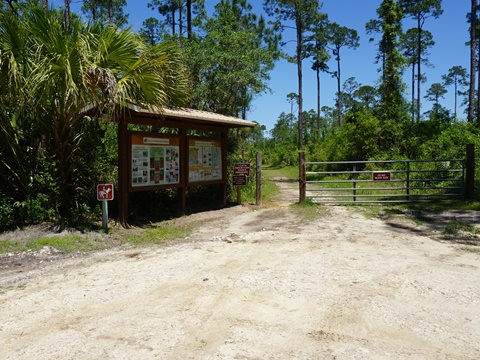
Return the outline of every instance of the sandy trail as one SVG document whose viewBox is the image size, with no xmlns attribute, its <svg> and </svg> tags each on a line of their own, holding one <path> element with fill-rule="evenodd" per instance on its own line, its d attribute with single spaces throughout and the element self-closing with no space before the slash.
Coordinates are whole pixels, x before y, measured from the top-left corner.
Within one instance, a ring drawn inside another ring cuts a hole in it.
<svg viewBox="0 0 480 360">
<path fill-rule="evenodd" d="M 367 219 L 360 214 L 341 207 L 328 207 L 328 214 L 314 221 L 300 219 L 287 205 L 295 200 L 297 183 L 280 182 L 280 201 L 260 207 L 240 206 L 190 216 L 180 221 L 202 222 L 201 226 L 184 242 L 170 246 L 135 250 L 114 250 L 97 253 L 82 260 L 44 268 L 21 277 L 17 282 L 0 292 L 0 359 L 388 359 L 480 359 L 480 255 L 466 251 L 457 245 L 435 241 L 427 237 L 389 226 L 379 219 Z"/>
</svg>

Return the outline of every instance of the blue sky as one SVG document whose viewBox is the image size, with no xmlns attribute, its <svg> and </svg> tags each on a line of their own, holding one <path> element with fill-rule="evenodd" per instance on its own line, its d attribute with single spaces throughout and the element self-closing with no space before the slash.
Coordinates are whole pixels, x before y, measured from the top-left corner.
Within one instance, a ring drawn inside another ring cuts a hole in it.
<svg viewBox="0 0 480 360">
<path fill-rule="evenodd" d="M 432 33 L 436 45 L 430 49 L 429 61 L 435 66 L 430 68 L 422 67 L 428 79 L 422 86 L 422 98 L 433 82 L 442 82 L 442 75 L 446 74 L 451 67 L 459 65 L 469 69 L 469 49 L 465 44 L 469 39 L 466 15 L 470 9 L 470 0 L 442 0 L 443 13 L 438 19 L 428 18 L 423 28 Z M 365 33 L 365 25 L 369 20 L 377 17 L 376 11 L 382 0 L 323 0 L 322 12 L 327 13 L 331 21 L 357 30 L 360 37 L 360 47 L 355 50 L 343 49 L 341 54 L 342 82 L 353 76 L 361 85 L 375 85 L 379 76 L 378 69 L 379 65 L 375 64 L 376 44 L 368 41 L 370 37 Z M 255 99 L 251 110 L 248 114 L 248 118 L 266 126 L 268 130 L 272 129 L 281 112 L 290 113 L 290 105 L 287 101 L 286 95 L 292 92 L 298 93 L 296 65 L 280 60 L 271 74 L 269 86 L 273 93 L 263 94 Z M 129 14 L 129 22 L 135 29 L 139 29 L 146 18 L 157 14 L 146 6 L 150 0 L 128 0 L 125 12 Z M 304 98 L 304 110 L 316 109 L 316 83 L 315 74 L 311 69 L 311 59 L 304 60 L 304 84 L 303 88 Z M 322 74 L 321 105 L 333 106 L 336 89 L 336 80 L 327 74 Z M 449 87 L 442 104 L 453 112 L 454 103 L 453 88 Z M 432 104 L 422 99 L 422 111 L 430 110 Z M 261 11 L 261 0 L 250 0 L 255 8 Z M 404 30 L 416 26 L 411 20 L 405 20 Z M 73 11 L 78 11 L 81 1 L 72 0 Z M 293 29 L 284 32 L 284 38 L 294 37 Z M 409 70 L 406 70 L 405 82 L 410 85 Z M 213 6 L 217 1 L 207 0 L 207 6 Z M 464 118 L 463 109 L 458 109 L 459 118 Z M 331 59 L 330 68 L 335 69 L 336 65 Z M 286 50 L 293 55 L 293 46 Z M 62 1 L 56 0 L 54 4 L 62 4 Z M 407 93 L 407 99 L 412 96 Z"/>
</svg>

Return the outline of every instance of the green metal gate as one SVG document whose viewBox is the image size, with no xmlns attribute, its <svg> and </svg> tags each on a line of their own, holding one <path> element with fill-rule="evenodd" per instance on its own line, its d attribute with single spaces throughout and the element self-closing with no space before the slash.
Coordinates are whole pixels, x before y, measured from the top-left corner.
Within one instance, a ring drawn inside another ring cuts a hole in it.
<svg viewBox="0 0 480 360">
<path fill-rule="evenodd" d="M 320 162 L 305 162 L 305 168 L 304 183 L 306 196 L 316 203 L 337 204 L 360 203 L 405 203 L 434 202 L 452 200 L 463 200 L 465 196 L 465 181 L 466 163 L 464 159 L 443 159 L 441 160 L 390 160 L 368 161 Z"/>
</svg>

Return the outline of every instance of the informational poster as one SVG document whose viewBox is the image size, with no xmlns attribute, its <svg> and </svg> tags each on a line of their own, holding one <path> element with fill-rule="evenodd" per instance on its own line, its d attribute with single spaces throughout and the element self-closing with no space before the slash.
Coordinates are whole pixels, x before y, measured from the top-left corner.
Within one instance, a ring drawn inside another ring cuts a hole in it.
<svg viewBox="0 0 480 360">
<path fill-rule="evenodd" d="M 190 138 L 189 141 L 189 152 L 188 156 L 189 162 L 189 182 L 213 181 L 222 179 L 222 149 L 220 140 L 198 140 Z"/>
<path fill-rule="evenodd" d="M 180 181 L 180 154 L 179 156 L 180 143 L 179 139 L 174 137 L 157 137 L 153 135 L 131 134 L 132 154 L 132 166 L 131 183 L 133 187 L 166 185 L 171 184 L 178 184 Z"/>
</svg>

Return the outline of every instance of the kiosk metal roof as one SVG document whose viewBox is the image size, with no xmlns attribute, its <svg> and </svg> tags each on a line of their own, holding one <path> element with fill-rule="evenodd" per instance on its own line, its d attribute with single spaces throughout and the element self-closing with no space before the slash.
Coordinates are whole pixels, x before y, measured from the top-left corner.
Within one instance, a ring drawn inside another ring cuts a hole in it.
<svg viewBox="0 0 480 360">
<path fill-rule="evenodd" d="M 222 125 L 228 127 L 255 127 L 258 123 L 238 118 L 215 113 L 185 108 L 164 108 L 160 111 L 156 111 L 131 104 L 127 107 L 139 115 L 165 118 L 179 120 L 183 119 L 200 123 Z"/>
</svg>

